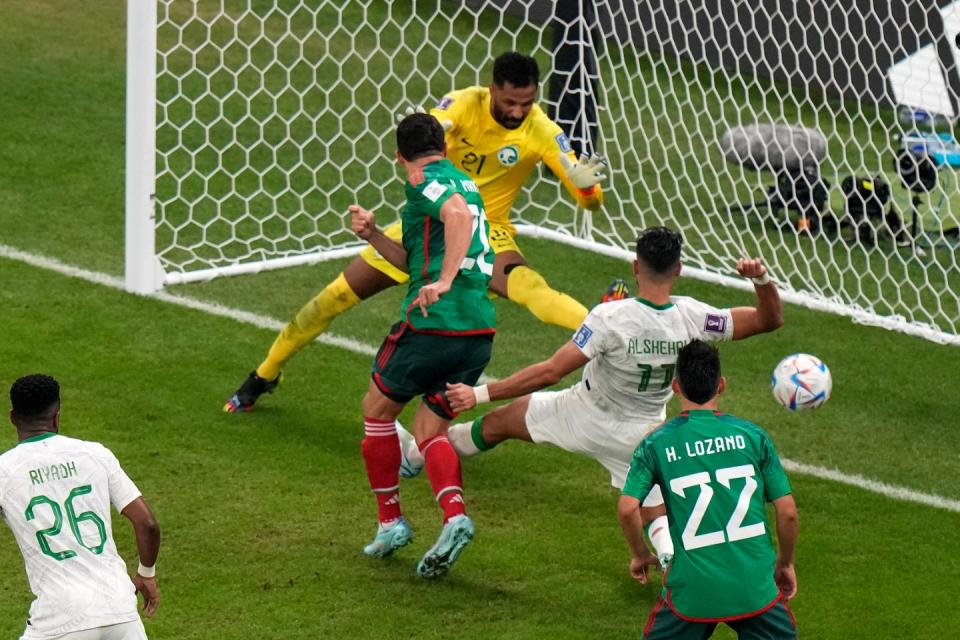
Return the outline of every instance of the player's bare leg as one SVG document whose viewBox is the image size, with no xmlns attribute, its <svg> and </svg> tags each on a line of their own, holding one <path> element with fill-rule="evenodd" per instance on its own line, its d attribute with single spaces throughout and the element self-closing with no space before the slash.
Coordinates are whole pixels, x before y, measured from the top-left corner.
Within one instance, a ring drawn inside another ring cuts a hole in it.
<svg viewBox="0 0 960 640">
<path fill-rule="evenodd" d="M 246 412 L 252 410 L 258 398 L 265 393 L 271 393 L 280 382 L 281 369 L 287 361 L 329 327 L 334 318 L 366 299 L 397 284 L 396 280 L 370 265 L 358 256 L 329 284 L 316 296 L 303 306 L 292 321 L 283 328 L 273 343 L 265 359 L 228 400 L 224 407 L 225 412 Z"/>
<path fill-rule="evenodd" d="M 400 451 L 394 422 L 404 405 L 396 402 L 384 395 L 371 379 L 368 390 L 363 400 L 364 424 L 364 437 L 361 447 L 370 486 L 377 499 L 379 525 L 374 540 L 363 549 L 367 556 L 382 557 L 390 555 L 397 549 L 410 543 L 413 538 L 412 529 L 402 516 L 399 499 L 399 481 Z"/>
<path fill-rule="evenodd" d="M 587 314 L 588 309 L 568 295 L 552 289 L 540 274 L 528 266 L 526 261 L 518 251 L 505 250 L 495 254 L 493 275 L 489 288 L 498 294 L 526 307 L 536 317 L 543 322 L 574 330 L 578 328 Z"/>
<path fill-rule="evenodd" d="M 473 421 L 454 424 L 447 429 L 447 437 L 457 454 L 462 457 L 469 457 L 488 450 L 504 440 L 513 439 L 533 442 L 527 428 L 525 418 L 530 396 L 523 396 L 506 405 L 501 406 Z M 402 453 L 401 476 L 406 477 L 416 476 L 423 467 L 424 460 L 417 446 L 417 440 L 399 424 L 397 427 Z"/>
</svg>

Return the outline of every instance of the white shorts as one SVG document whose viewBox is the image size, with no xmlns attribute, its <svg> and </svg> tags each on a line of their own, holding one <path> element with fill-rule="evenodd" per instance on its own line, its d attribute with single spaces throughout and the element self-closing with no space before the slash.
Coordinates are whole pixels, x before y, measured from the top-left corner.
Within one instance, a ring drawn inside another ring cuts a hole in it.
<svg viewBox="0 0 960 640">
<path fill-rule="evenodd" d="M 654 428 L 663 423 L 660 417 L 627 421 L 615 417 L 600 409 L 591 400 L 582 382 L 561 391 L 536 392 L 531 395 L 525 418 L 527 429 L 534 443 L 548 443 L 570 452 L 586 455 L 596 460 L 610 472 L 612 487 L 622 489 L 631 464 L 634 451 L 642 439 Z M 663 503 L 660 487 L 656 484 L 643 502 L 643 506 L 656 506 Z"/>
<path fill-rule="evenodd" d="M 141 620 L 139 619 L 124 623 L 100 627 L 69 633 L 56 637 L 56 640 L 148 640 Z"/>
</svg>

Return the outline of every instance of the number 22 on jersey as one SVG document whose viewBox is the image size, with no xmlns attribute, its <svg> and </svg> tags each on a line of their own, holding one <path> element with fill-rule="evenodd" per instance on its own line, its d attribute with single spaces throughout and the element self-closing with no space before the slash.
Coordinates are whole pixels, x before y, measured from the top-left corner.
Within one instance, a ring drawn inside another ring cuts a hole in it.
<svg viewBox="0 0 960 640">
<path fill-rule="evenodd" d="M 717 483 L 727 490 L 731 490 L 731 479 L 744 478 L 744 485 L 740 492 L 737 502 L 724 530 L 702 533 L 697 532 L 710 506 L 715 493 L 709 472 L 705 471 L 671 479 L 669 485 L 672 492 L 684 498 L 687 489 L 699 487 L 700 491 L 682 534 L 684 549 L 691 550 L 741 540 L 763 535 L 766 530 L 764 521 L 743 527 L 743 521 L 749 509 L 750 500 L 758 486 L 753 465 L 740 465 L 740 466 L 721 468 L 714 471 Z"/>
</svg>

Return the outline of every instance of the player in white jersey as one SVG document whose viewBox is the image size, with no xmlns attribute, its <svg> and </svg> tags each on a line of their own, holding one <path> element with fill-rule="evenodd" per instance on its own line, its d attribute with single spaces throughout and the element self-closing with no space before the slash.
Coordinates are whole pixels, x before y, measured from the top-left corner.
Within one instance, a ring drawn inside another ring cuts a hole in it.
<svg viewBox="0 0 960 640">
<path fill-rule="evenodd" d="M 144 640 L 146 635 L 137 610 L 137 591 L 144 596 L 144 615 L 152 617 L 158 604 L 155 564 L 160 546 L 160 530 L 153 515 L 136 486 L 121 468 L 115 456 L 100 444 L 59 435 L 59 384 L 50 376 L 35 374 L 18 379 L 11 388 L 11 419 L 18 432 L 18 445 L 0 456 L 0 512 L 11 529 L 23 555 L 30 588 L 36 597 L 31 606 L 22 640 Z M 113 540 L 110 504 L 132 522 L 141 563 L 132 580 Z"/>
<path fill-rule="evenodd" d="M 643 437 L 665 419 L 665 405 L 672 395 L 671 386 L 678 350 L 694 338 L 709 341 L 742 339 L 778 328 L 783 323 L 780 297 L 760 258 L 738 260 L 737 273 L 754 281 L 757 306 L 719 309 L 688 297 L 670 295 L 680 271 L 681 235 L 662 226 L 643 230 L 638 239 L 633 267 L 638 289 L 638 297 L 596 306 L 570 340 L 548 359 L 525 368 L 503 380 L 478 387 L 454 384 L 447 393 L 452 408 L 459 413 L 486 401 L 520 397 L 469 423 L 459 423 L 449 428 L 447 437 L 461 456 L 472 456 L 510 438 L 553 445 L 592 457 L 609 469 L 612 486 L 622 489 L 635 448 Z M 662 556 L 673 553 L 665 520 L 658 520 L 663 511 L 659 487 L 655 487 L 644 503 L 644 522 L 654 521 L 650 528 L 652 542 Z M 415 475 L 421 463 L 411 439 L 401 431 L 405 475 Z M 553 384 L 584 366 L 581 382 L 562 391 L 530 393 Z"/>
</svg>

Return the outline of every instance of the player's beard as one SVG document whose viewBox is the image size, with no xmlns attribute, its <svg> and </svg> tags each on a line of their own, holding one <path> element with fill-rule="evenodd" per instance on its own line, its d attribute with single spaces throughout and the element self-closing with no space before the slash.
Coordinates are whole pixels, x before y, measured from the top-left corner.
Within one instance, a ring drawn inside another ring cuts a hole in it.
<svg viewBox="0 0 960 640">
<path fill-rule="evenodd" d="M 507 129 L 513 130 L 518 128 L 522 125 L 525 118 L 516 119 L 508 116 L 494 104 L 492 111 L 492 114 L 495 121 L 502 126 Z"/>
</svg>

